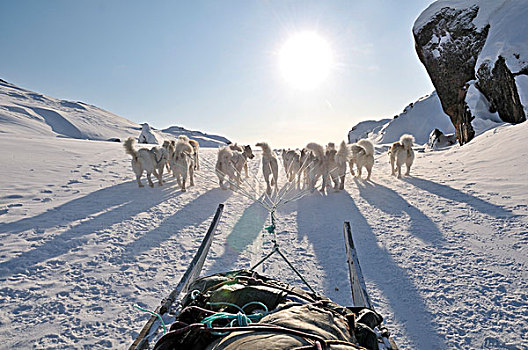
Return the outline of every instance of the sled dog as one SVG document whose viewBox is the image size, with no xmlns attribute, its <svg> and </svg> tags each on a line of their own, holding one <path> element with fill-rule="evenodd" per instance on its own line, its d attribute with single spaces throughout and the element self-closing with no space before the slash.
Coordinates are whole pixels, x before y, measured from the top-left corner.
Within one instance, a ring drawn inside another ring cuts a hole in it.
<svg viewBox="0 0 528 350">
<path fill-rule="evenodd" d="M 229 183 L 231 189 L 234 189 L 233 183 L 236 181 L 236 171 L 233 164 L 231 160 L 233 157 L 233 151 L 229 146 L 219 148 L 216 165 L 215 166 L 215 172 L 219 180 L 219 185 L 223 190 L 227 190 L 228 188 L 225 182 Z"/>
<path fill-rule="evenodd" d="M 340 145 L 339 150 L 335 150 L 335 146 L 333 143 L 329 143 L 327 147 L 326 154 L 328 170 L 329 176 L 334 184 L 334 191 L 344 190 L 345 179 L 347 164 L 349 157 L 349 150 L 344 140 Z"/>
<path fill-rule="evenodd" d="M 124 142 L 124 146 L 126 153 L 132 156 L 131 165 L 132 163 L 132 168 L 136 176 L 136 180 L 139 187 L 144 187 L 140 179 L 145 170 L 147 178 L 150 187 L 154 186 L 151 178 L 151 174 L 154 174 L 158 180 L 159 185 L 162 186 L 162 179 L 157 170 L 161 165 L 161 169 L 165 165 L 167 153 L 161 152 L 159 148 L 155 147 L 152 149 L 142 148 L 138 150 L 134 149 L 135 138 L 130 137 Z"/>
<path fill-rule="evenodd" d="M 300 183 L 301 170 L 301 154 L 296 150 L 292 150 L 288 149 L 288 150 L 282 149 L 282 156 L 283 164 L 286 175 L 289 182 L 295 182 Z"/>
<path fill-rule="evenodd" d="M 246 178 L 248 175 L 248 167 L 247 160 L 255 158 L 250 145 L 246 145 L 241 147 L 244 150 L 240 151 L 234 151 L 232 156 L 231 161 L 235 169 L 236 175 L 236 180 L 238 185 L 240 185 L 241 181 L 242 169 L 244 169 Z"/>
<path fill-rule="evenodd" d="M 184 138 L 179 138 L 175 144 L 174 153 L 173 157 L 171 161 L 171 165 L 173 176 L 177 178 L 178 185 L 180 186 L 182 192 L 186 192 L 186 181 L 189 176 L 189 186 L 194 186 L 194 171 L 195 167 L 194 160 L 195 159 L 194 150 L 190 143 Z"/>
<path fill-rule="evenodd" d="M 348 146 L 350 153 L 349 165 L 351 174 L 355 176 L 353 165 L 356 164 L 358 175 L 357 173 L 357 177 L 361 178 L 362 172 L 362 168 L 365 167 L 367 171 L 367 180 L 370 180 L 371 175 L 374 162 L 374 147 L 371 141 L 366 139 L 362 139 L 355 143 Z"/>
<path fill-rule="evenodd" d="M 278 190 L 278 160 L 269 146 L 266 142 L 260 142 L 255 145 L 262 148 L 263 153 L 262 158 L 262 166 L 264 178 L 267 186 L 266 192 L 269 196 L 272 190 L 271 186 L 275 186 L 275 190 Z M 271 180 L 269 179 L 271 175 Z"/>
<path fill-rule="evenodd" d="M 181 140 L 188 142 L 192 147 L 193 149 L 194 166 L 194 170 L 200 171 L 199 162 L 199 145 L 198 141 L 189 138 L 185 135 L 179 135 L 178 139 Z"/>
<path fill-rule="evenodd" d="M 322 186 L 320 190 L 323 193 L 326 187 L 328 171 L 327 169 L 326 154 L 324 149 L 322 145 L 312 142 L 306 145 L 305 149 L 310 152 L 305 159 L 306 163 L 306 169 L 307 185 L 310 190 L 314 192 L 316 185 L 317 181 L 322 177 Z"/>
<path fill-rule="evenodd" d="M 391 174 L 395 175 L 397 169 L 397 177 L 401 179 L 401 167 L 405 164 L 407 169 L 404 175 L 408 176 L 410 172 L 410 169 L 414 159 L 414 152 L 412 148 L 414 141 L 414 136 L 407 134 L 401 136 L 399 141 L 393 143 L 388 152 L 390 158 L 391 168 Z"/>
<path fill-rule="evenodd" d="M 171 164 L 170 160 L 173 158 L 175 145 L 175 141 L 173 141 L 165 140 L 162 146 L 162 147 L 166 149 L 168 153 L 168 159 L 166 163 L 166 168 L 168 173 L 170 173 L 172 169 L 171 170 L 170 162 Z"/>
</svg>

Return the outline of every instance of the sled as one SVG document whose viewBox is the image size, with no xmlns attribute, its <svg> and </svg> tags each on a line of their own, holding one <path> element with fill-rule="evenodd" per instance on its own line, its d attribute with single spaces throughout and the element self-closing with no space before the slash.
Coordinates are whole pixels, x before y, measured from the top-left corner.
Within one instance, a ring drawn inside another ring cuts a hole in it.
<svg viewBox="0 0 528 350">
<path fill-rule="evenodd" d="M 211 240 L 223 209 L 220 204 L 200 247 L 187 270 L 172 293 L 165 299 L 144 327 L 130 349 L 141 349 L 152 348 L 156 350 L 179 349 L 222 349 L 233 350 L 259 348 L 266 349 L 374 349 L 398 349 L 386 328 L 382 324 L 383 318 L 374 310 L 367 291 L 354 244 L 350 223 L 344 222 L 344 235 L 353 305 L 346 307 L 334 303 L 308 286 L 308 290 L 290 285 L 259 274 L 253 269 L 234 271 L 198 278 L 211 244 Z M 172 320 L 170 330 L 161 334 L 162 318 Z M 289 263 L 279 250 L 277 242 L 273 252 L 277 252 Z M 171 308 L 173 315 L 167 315 Z"/>
</svg>

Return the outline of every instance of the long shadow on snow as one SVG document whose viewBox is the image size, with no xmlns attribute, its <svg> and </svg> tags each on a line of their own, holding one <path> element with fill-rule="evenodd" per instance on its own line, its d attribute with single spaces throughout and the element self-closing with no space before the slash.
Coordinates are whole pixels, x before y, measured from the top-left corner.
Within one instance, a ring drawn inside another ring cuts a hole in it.
<svg viewBox="0 0 528 350">
<path fill-rule="evenodd" d="M 215 259 L 215 263 L 208 269 L 208 273 L 216 273 L 228 271 L 233 269 L 235 264 L 238 260 L 240 253 L 244 251 L 249 245 L 253 243 L 263 229 L 263 227 L 268 217 L 268 212 L 259 202 L 254 202 L 250 206 L 245 209 L 242 215 L 233 228 L 227 237 L 225 242 L 223 255 Z"/>
<path fill-rule="evenodd" d="M 410 177 L 404 180 L 423 190 L 444 198 L 461 203 L 465 203 L 480 212 L 498 218 L 512 217 L 513 213 L 512 212 L 499 206 L 495 205 L 451 187 L 420 178 Z"/>
<path fill-rule="evenodd" d="M 332 285 L 324 285 L 324 294 L 339 303 L 350 304 L 350 289 L 343 233 L 343 221 L 351 222 L 359 258 L 366 281 L 375 284 L 388 300 L 396 318 L 408 328 L 405 332 L 419 348 L 428 349 L 444 349 L 445 345 L 441 336 L 436 332 L 432 316 L 426 307 L 423 299 L 417 291 L 407 272 L 392 259 L 390 253 L 378 245 L 377 237 L 349 194 L 343 191 L 339 193 L 332 193 L 327 196 L 309 195 L 298 200 L 298 217 L 297 222 L 299 235 L 304 235 L 312 242 L 318 262 L 323 268 Z M 340 291 L 336 292 L 334 288 L 337 284 Z"/>
<path fill-rule="evenodd" d="M 168 186 L 151 188 L 143 188 L 139 189 L 133 181 L 91 192 L 86 196 L 71 201 L 42 214 L 0 226 L 0 231 L 10 231 L 16 233 L 32 228 L 48 228 L 64 226 L 81 219 L 88 219 L 59 234 L 35 248 L 27 251 L 9 260 L 0 263 L 0 278 L 24 271 L 28 268 L 46 260 L 66 253 L 80 246 L 88 241 L 87 235 L 97 231 L 102 230 L 144 211 L 180 194 L 177 188 Z"/>
<path fill-rule="evenodd" d="M 443 243 L 444 239 L 436 224 L 428 217 L 415 207 L 410 204 L 397 193 L 393 190 L 380 184 L 371 182 L 365 182 L 355 179 L 356 184 L 360 194 L 370 205 L 379 209 L 385 213 L 394 216 L 398 216 L 405 213 L 411 218 L 409 231 L 417 237 L 427 242 Z"/>
<path fill-rule="evenodd" d="M 116 261 L 131 261 L 144 252 L 154 247 L 160 246 L 164 242 L 169 239 L 183 229 L 187 227 L 198 226 L 214 215 L 219 204 L 225 202 L 233 192 L 225 191 L 217 187 L 206 192 L 187 204 L 173 215 L 164 220 L 159 226 L 151 231 L 147 232 L 140 238 L 126 246 L 123 253 L 119 256 L 115 257 Z M 205 235 L 205 232 L 197 232 L 197 235 Z M 210 225 L 208 221 L 207 227 Z"/>
<path fill-rule="evenodd" d="M 134 180 L 109 187 L 90 193 L 85 196 L 70 201 L 36 216 L 26 218 L 13 222 L 0 224 L 0 232 L 6 232 L 19 233 L 31 229 L 36 229 L 43 230 L 54 227 L 58 227 L 66 225 L 78 220 L 85 219 L 116 207 L 133 204 L 139 208 L 135 212 L 143 211 L 145 209 L 162 202 L 170 196 L 174 196 L 177 189 L 173 186 L 163 186 L 159 187 L 156 183 L 154 188 L 139 188 Z M 163 196 L 158 195 L 161 190 Z"/>
</svg>

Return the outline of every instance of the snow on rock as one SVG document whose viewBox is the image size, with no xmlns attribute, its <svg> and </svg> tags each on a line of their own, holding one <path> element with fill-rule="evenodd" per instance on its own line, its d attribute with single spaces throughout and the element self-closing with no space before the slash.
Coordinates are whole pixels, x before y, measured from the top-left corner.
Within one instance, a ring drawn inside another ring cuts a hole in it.
<svg viewBox="0 0 528 350">
<path fill-rule="evenodd" d="M 374 121 L 362 122 L 352 128 L 348 137 L 350 143 L 355 142 L 361 138 L 369 138 L 374 142 L 380 144 L 388 144 L 399 140 L 400 136 L 404 134 L 412 134 L 415 138 L 415 142 L 421 145 L 426 144 L 432 131 L 438 129 L 447 134 L 454 133 L 454 128 L 448 117 L 443 111 L 436 92 L 431 93 L 431 94 L 421 98 L 415 102 L 408 105 L 401 114 L 397 115 L 394 119 L 383 119 L 379 121 Z"/>
<path fill-rule="evenodd" d="M 517 77 L 528 75 L 528 0 L 509 1 L 505 0 L 490 1 L 484 0 L 439 0 L 430 5 L 416 20 L 413 29 L 417 52 L 420 59 L 425 66 L 438 93 L 444 110 L 450 117 L 455 127 L 459 141 L 465 143 L 484 130 L 491 127 L 489 115 L 496 112 L 502 122 L 517 123 L 526 121 L 526 91 L 519 86 Z M 491 109 L 485 110 L 480 108 L 474 109 L 467 102 L 475 97 L 475 92 L 470 92 L 471 86 L 478 89 L 489 103 Z"/>
<path fill-rule="evenodd" d="M 181 135 L 184 135 L 199 142 L 200 147 L 212 147 L 217 148 L 231 143 L 230 139 L 220 136 L 207 134 L 199 131 L 191 131 L 181 127 L 173 126 L 162 130 L 163 133 L 170 135 L 176 138 Z"/>
<path fill-rule="evenodd" d="M 161 137 L 155 135 L 155 132 L 153 131 L 148 123 L 144 123 L 140 125 L 142 126 L 141 132 L 138 138 L 138 142 L 140 143 L 153 144 L 160 144 L 161 138 Z"/>
</svg>

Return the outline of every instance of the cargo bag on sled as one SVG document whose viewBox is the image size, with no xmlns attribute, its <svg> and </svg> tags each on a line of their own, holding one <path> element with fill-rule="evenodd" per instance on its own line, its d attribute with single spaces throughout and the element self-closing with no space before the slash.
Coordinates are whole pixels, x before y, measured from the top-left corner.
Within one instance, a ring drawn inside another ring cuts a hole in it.
<svg viewBox="0 0 528 350">
<path fill-rule="evenodd" d="M 373 311 L 365 308 L 346 308 L 334 303 L 330 299 L 248 271 L 238 271 L 201 278 L 195 281 L 182 301 L 182 307 L 168 333 L 158 340 L 154 349 L 158 350 L 181 349 L 189 350 L 216 349 L 234 350 L 259 349 L 334 349 L 345 350 L 366 348 L 371 349 L 378 349 L 378 339 L 373 329 L 382 322 L 382 317 Z"/>
</svg>

